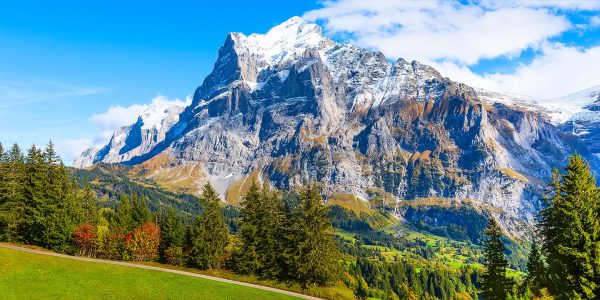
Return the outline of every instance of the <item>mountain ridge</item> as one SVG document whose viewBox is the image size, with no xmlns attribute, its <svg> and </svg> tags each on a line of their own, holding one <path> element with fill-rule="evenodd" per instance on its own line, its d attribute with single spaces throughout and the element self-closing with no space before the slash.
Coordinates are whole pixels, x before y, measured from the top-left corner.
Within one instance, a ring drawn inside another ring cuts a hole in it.
<svg viewBox="0 0 600 300">
<path fill-rule="evenodd" d="M 578 137 L 552 123 L 544 111 L 506 101 L 490 101 L 483 92 L 444 77 L 434 69 L 418 62 L 401 59 L 391 62 L 381 53 L 333 41 L 323 36 L 318 26 L 295 16 L 263 35 L 230 33 L 221 48 L 213 70 L 196 90 L 190 105 L 182 109 L 173 123 L 160 133 L 151 132 L 143 151 L 133 151 L 126 141 L 123 146 L 110 143 L 102 149 L 125 151 L 109 159 L 79 159 L 88 162 L 116 162 L 137 166 L 137 176 L 156 178 L 160 182 L 185 182 L 194 188 L 210 181 L 224 198 L 229 187 L 253 173 L 277 187 L 294 187 L 313 181 L 322 183 L 326 194 L 353 194 L 365 200 L 383 192 L 399 201 L 431 197 L 474 199 L 476 204 L 494 207 L 503 227 L 516 235 L 523 235 L 541 204 L 540 196 L 551 169 L 563 165 L 568 155 L 575 151 L 584 154 L 595 167 L 600 164 Z M 139 131 L 133 124 L 127 132 L 117 132 L 113 137 L 125 134 L 125 141 Z"/>
</svg>

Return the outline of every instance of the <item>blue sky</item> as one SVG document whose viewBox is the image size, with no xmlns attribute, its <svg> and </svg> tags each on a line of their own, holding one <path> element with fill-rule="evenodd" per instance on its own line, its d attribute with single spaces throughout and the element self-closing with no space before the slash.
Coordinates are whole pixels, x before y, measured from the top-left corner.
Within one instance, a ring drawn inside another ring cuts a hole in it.
<svg viewBox="0 0 600 300">
<path fill-rule="evenodd" d="M 598 1 L 497 1 L 458 2 L 438 1 L 320 1 L 290 1 L 97 1 L 18 1 L 0 2 L 0 141 L 7 145 L 16 142 L 26 147 L 33 143 L 45 144 L 50 138 L 56 143 L 66 163 L 70 164 L 76 152 L 93 143 L 105 141 L 107 133 L 126 120 L 100 122 L 120 111 L 138 111 L 160 94 L 170 99 L 184 99 L 194 91 L 211 69 L 218 50 L 228 32 L 261 33 L 293 16 L 302 16 L 323 26 L 325 34 L 339 41 L 346 41 L 384 52 L 388 58 L 416 59 L 433 65 L 445 75 L 470 84 L 496 90 L 549 98 L 600 84 L 600 22 Z"/>
<path fill-rule="evenodd" d="M 26 147 L 34 143 L 45 144 L 50 138 L 58 144 L 66 163 L 70 163 L 73 154 L 68 152 L 98 135 L 97 131 L 103 129 L 88 121 L 92 115 L 105 111 L 111 106 L 120 105 L 126 107 L 135 103 L 148 103 L 159 94 L 182 99 L 191 94 L 212 68 L 218 49 L 229 31 L 264 32 L 273 26 L 314 7 L 314 3 L 299 1 L 286 4 L 284 10 L 278 1 L 254 3 L 254 1 L 189 1 L 179 2 L 175 1 L 83 2 L 17 1 L 0 3 L 0 139 L 4 144 L 19 143 Z"/>
</svg>

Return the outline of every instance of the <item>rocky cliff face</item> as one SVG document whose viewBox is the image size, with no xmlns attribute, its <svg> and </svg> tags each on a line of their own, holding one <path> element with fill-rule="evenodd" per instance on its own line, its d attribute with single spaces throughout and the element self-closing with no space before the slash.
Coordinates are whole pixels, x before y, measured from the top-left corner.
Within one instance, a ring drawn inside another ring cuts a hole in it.
<svg viewBox="0 0 600 300">
<path fill-rule="evenodd" d="M 135 124 L 118 130 L 109 144 L 95 153 L 93 149 L 83 154 L 92 162 L 118 162 L 137 166 L 138 175 L 173 182 L 183 182 L 195 188 L 210 180 L 224 197 L 232 187 L 253 173 L 279 187 L 294 187 L 313 181 L 324 183 L 325 193 L 354 194 L 366 200 L 375 195 L 390 195 L 401 201 L 434 197 L 470 199 L 478 205 L 490 208 L 511 232 L 519 234 L 540 206 L 539 195 L 552 168 L 564 165 L 569 154 L 576 150 L 596 162 L 576 136 L 561 130 L 551 123 L 546 115 L 535 109 L 495 100 L 499 96 L 477 90 L 443 77 L 431 67 L 401 59 L 391 63 L 383 54 L 335 42 L 322 36 L 320 27 L 295 17 L 261 35 L 230 34 L 221 48 L 213 71 L 196 91 L 192 103 L 183 110 L 173 109 L 163 119 L 161 128 L 145 128 L 143 115 Z"/>
</svg>

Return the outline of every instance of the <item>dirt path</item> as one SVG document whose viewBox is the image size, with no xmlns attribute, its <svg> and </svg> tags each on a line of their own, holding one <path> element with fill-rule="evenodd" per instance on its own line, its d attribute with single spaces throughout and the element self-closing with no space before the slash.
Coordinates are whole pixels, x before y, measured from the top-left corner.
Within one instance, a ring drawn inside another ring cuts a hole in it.
<svg viewBox="0 0 600 300">
<path fill-rule="evenodd" d="M 38 250 L 6 244 L 0 243 L 0 247 L 15 250 L 51 256 L 66 258 L 70 259 L 90 262 L 123 266 L 172 273 L 199 278 L 232 284 L 254 288 L 255 288 L 305 299 L 312 299 L 316 300 L 321 298 L 314 297 L 293 292 L 280 289 L 243 282 L 210 276 L 189 272 L 151 266 L 134 264 L 125 262 L 105 260 L 76 256 L 65 255 L 47 251 Z"/>
</svg>

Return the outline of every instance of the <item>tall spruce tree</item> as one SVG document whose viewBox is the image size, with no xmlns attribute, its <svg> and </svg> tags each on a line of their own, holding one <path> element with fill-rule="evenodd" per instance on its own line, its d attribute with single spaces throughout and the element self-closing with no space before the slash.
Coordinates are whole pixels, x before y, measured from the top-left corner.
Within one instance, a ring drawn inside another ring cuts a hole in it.
<svg viewBox="0 0 600 300">
<path fill-rule="evenodd" d="M 173 208 L 169 207 L 160 225 L 161 229 L 161 235 L 160 254 L 164 259 L 164 251 L 172 247 L 183 247 L 185 235 L 185 230 L 182 223 L 180 219 Z"/>
<path fill-rule="evenodd" d="M 134 229 L 135 225 L 132 217 L 133 209 L 128 196 L 126 194 L 122 194 L 117 208 L 116 219 L 116 224 L 122 231 L 128 232 Z"/>
<path fill-rule="evenodd" d="M 62 164 L 62 161 L 55 149 L 55 147 L 52 141 L 50 141 L 46 147 L 46 148 L 44 152 L 44 158 L 47 165 L 55 165 Z"/>
<path fill-rule="evenodd" d="M 132 194 L 132 219 L 134 227 L 138 227 L 147 222 L 151 220 L 152 216 L 145 197 L 136 195 L 138 194 Z"/>
<path fill-rule="evenodd" d="M 560 298 L 581 299 L 593 299 L 599 295 L 600 255 L 600 242 L 598 236 L 600 229 L 598 215 L 600 196 L 594 177 L 587 163 L 578 155 L 572 155 L 564 175 L 554 170 L 549 191 L 546 197 L 547 207 L 540 212 L 540 229 L 543 239 L 543 249 L 548 266 L 549 288 L 552 294 Z"/>
<path fill-rule="evenodd" d="M 45 226 L 48 222 L 47 217 L 49 214 L 48 204 L 45 192 L 48 190 L 48 175 L 42 151 L 34 145 L 28 150 L 25 167 L 24 195 L 25 207 L 25 215 L 27 216 L 23 230 L 23 234 L 24 242 L 47 247 L 49 246 L 44 238 Z"/>
<path fill-rule="evenodd" d="M 99 211 L 98 200 L 96 194 L 92 189 L 89 183 L 85 185 L 84 190 L 80 192 L 80 201 L 82 209 L 82 221 L 86 223 L 97 224 L 99 220 Z"/>
<path fill-rule="evenodd" d="M 48 247 L 61 252 L 66 251 L 72 248 L 72 235 L 75 228 L 81 220 L 82 213 L 80 204 L 75 193 L 76 187 L 73 186 L 68 173 L 54 147 L 53 143 L 49 142 L 43 154 L 44 158 L 48 181 L 47 188 L 45 192 L 45 210 L 47 221 L 45 225 L 44 239 L 47 246 Z"/>
<path fill-rule="evenodd" d="M 311 184 L 299 191 L 299 202 L 286 219 L 282 244 L 283 270 L 287 271 L 286 277 L 295 280 L 304 285 L 326 285 L 333 282 L 338 271 L 338 265 L 336 261 L 338 254 L 337 246 L 334 239 L 334 230 L 327 216 L 328 211 L 323 202 L 319 189 L 316 184 Z"/>
<path fill-rule="evenodd" d="M 31 243 L 58 251 L 66 251 L 70 249 L 73 229 L 80 216 L 80 212 L 75 193 L 66 169 L 57 154 L 52 143 L 49 143 L 44 151 L 34 146 L 29 149 L 25 166 L 24 197 L 26 221 L 23 227 L 23 237 L 25 242 Z"/>
<path fill-rule="evenodd" d="M 4 241 L 7 240 L 7 220 L 5 220 L 5 216 L 3 212 L 3 208 L 5 201 L 3 194 L 5 191 L 4 187 L 7 182 L 8 172 L 9 170 L 6 163 L 4 159 L 4 149 L 2 143 L 0 143 L 0 241 Z"/>
<path fill-rule="evenodd" d="M 201 269 L 217 268 L 221 266 L 223 255 L 228 242 L 228 229 L 221 212 L 220 200 L 217 194 L 209 183 L 203 187 L 203 191 L 201 197 L 201 206 L 203 211 L 202 215 L 196 217 L 195 225 L 192 231 L 192 246 L 190 259 L 193 265 Z"/>
<path fill-rule="evenodd" d="M 505 300 L 507 297 L 509 289 L 509 282 L 506 273 L 506 269 L 508 265 L 506 258 L 504 256 L 504 246 L 501 240 L 502 233 L 500 228 L 494 218 L 490 217 L 488 225 L 485 231 L 487 238 L 484 247 L 484 267 L 485 269 L 481 279 L 481 288 L 484 298 L 490 300 Z"/>
<path fill-rule="evenodd" d="M 3 194 L 5 191 L 4 187 L 7 182 L 8 172 L 8 168 L 6 163 L 4 160 L 4 149 L 2 143 L 0 143 L 0 241 L 4 241 L 8 239 L 6 238 L 7 234 L 7 223 L 3 212 L 3 208 L 5 201 Z"/>
<path fill-rule="evenodd" d="M 241 221 L 239 228 L 239 235 L 241 243 L 240 247 L 234 252 L 234 258 L 236 271 L 243 274 L 256 274 L 261 266 L 261 255 L 258 250 L 258 246 L 260 239 L 258 231 L 261 225 L 262 210 L 261 203 L 261 194 L 257 184 L 254 180 L 250 188 L 243 199 L 241 213 L 240 212 Z"/>
<path fill-rule="evenodd" d="M 23 234 L 26 227 L 24 190 L 25 172 L 25 158 L 21 150 L 16 143 L 11 148 L 3 154 L 0 166 L 0 226 L 0 240 L 11 242 L 24 242 Z"/>
<path fill-rule="evenodd" d="M 537 296 L 541 295 L 540 294 L 540 290 L 545 287 L 546 283 L 546 269 L 542 258 L 541 253 L 536 240 L 534 239 L 532 243 L 531 248 L 528 259 L 527 266 L 528 275 L 527 276 L 526 282 L 531 291 Z"/>
<path fill-rule="evenodd" d="M 565 218 L 561 215 L 563 210 L 562 205 L 562 176 L 558 169 L 554 169 L 552 173 L 550 182 L 544 199 L 546 203 L 546 207 L 539 212 L 539 222 L 538 224 L 540 232 L 542 245 L 542 252 L 544 253 L 548 267 L 547 274 L 547 281 L 550 292 L 557 296 L 564 287 L 566 290 L 566 282 L 561 280 L 561 273 L 566 267 L 567 261 L 558 253 L 558 247 L 560 240 L 560 235 L 566 228 L 566 224 L 561 224 Z"/>
<path fill-rule="evenodd" d="M 257 183 L 253 182 L 248 192 L 244 197 L 239 233 L 241 244 L 240 248 L 235 251 L 236 270 L 241 273 L 253 273 L 265 278 L 273 278 L 279 275 L 280 271 L 279 264 L 280 260 L 279 257 L 280 249 L 278 241 L 279 230 L 281 226 L 282 216 L 282 202 L 281 198 L 276 191 L 271 191 L 267 188 L 259 189 Z"/>
<path fill-rule="evenodd" d="M 283 221 L 283 202 L 280 193 L 276 190 L 271 190 L 267 187 L 263 187 L 261 195 L 263 210 L 262 226 L 260 227 L 258 232 L 261 242 L 257 247 L 258 251 L 262 254 L 261 259 L 261 265 L 258 271 L 258 275 L 268 278 L 274 278 L 281 275 L 282 271 L 281 242 L 280 238 Z"/>
</svg>

